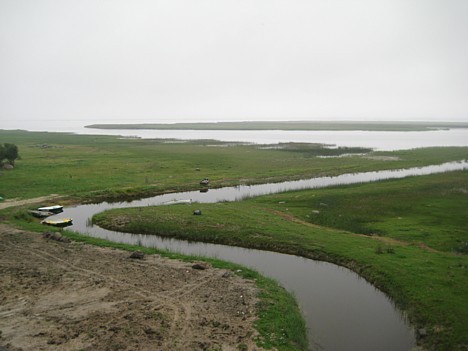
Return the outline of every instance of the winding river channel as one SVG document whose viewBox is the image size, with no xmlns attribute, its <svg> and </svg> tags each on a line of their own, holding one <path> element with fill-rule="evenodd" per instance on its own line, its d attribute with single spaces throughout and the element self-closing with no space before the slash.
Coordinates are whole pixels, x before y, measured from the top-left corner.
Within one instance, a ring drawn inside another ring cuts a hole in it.
<svg viewBox="0 0 468 351">
<path fill-rule="evenodd" d="M 58 217 L 73 217 L 73 226 L 68 228 L 80 233 L 113 241 L 159 248 L 186 254 L 214 257 L 248 266 L 278 281 L 296 297 L 306 320 L 311 348 L 317 350 L 335 351 L 342 350 L 354 350 L 409 351 L 415 346 L 414 332 L 402 312 L 398 310 L 387 296 L 352 271 L 332 264 L 279 253 L 204 243 L 197 243 L 138 234 L 129 234 L 105 230 L 91 224 L 92 216 L 103 211 L 116 208 L 163 205 L 174 201 L 190 199 L 195 202 L 212 203 L 223 201 L 239 201 L 245 198 L 295 190 L 325 187 L 335 185 L 358 183 L 468 169 L 468 161 L 463 161 L 425 167 L 400 170 L 346 174 L 334 177 L 325 177 L 279 183 L 211 189 L 204 193 L 195 191 L 167 194 L 129 202 L 92 204 L 66 208 Z"/>
</svg>

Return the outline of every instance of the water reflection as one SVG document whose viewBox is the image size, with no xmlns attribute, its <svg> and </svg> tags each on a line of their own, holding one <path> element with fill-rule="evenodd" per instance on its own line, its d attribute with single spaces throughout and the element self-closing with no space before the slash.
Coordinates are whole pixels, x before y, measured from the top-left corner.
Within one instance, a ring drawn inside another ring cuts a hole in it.
<svg viewBox="0 0 468 351">
<path fill-rule="evenodd" d="M 66 208 L 63 214 L 74 219 L 72 229 L 81 233 L 117 242 L 155 247 L 185 254 L 219 258 L 253 268 L 265 275 L 272 277 L 278 281 L 287 289 L 295 294 L 303 312 L 308 326 L 309 338 L 315 349 L 328 350 L 378 350 L 387 351 L 410 350 L 415 344 L 414 334 L 404 317 L 384 294 L 351 271 L 332 264 L 310 260 L 295 256 L 257 250 L 203 243 L 191 243 L 184 241 L 139 234 L 128 234 L 110 231 L 92 225 L 90 219 L 94 214 L 113 208 L 149 206 L 160 205 L 164 203 L 189 199 L 203 203 L 213 203 L 223 201 L 237 201 L 244 198 L 294 190 L 399 178 L 416 175 L 423 175 L 458 170 L 468 169 L 468 162 L 464 161 L 412 169 L 349 174 L 333 177 L 325 177 L 274 184 L 268 184 L 211 189 L 207 192 L 194 191 L 169 194 L 128 202 L 92 204 Z"/>
</svg>

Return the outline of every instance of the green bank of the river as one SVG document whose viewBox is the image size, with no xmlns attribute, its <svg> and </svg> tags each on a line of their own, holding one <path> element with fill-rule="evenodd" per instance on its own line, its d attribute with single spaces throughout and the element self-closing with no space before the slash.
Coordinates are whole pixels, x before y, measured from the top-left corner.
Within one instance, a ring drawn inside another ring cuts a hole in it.
<svg viewBox="0 0 468 351">
<path fill-rule="evenodd" d="M 1 171 L 0 195 L 7 200 L 14 198 L 24 199 L 54 194 L 71 197 L 80 202 L 103 199 L 112 200 L 147 196 L 165 192 L 197 189 L 201 179 L 208 177 L 212 187 L 273 182 L 322 176 L 331 176 L 347 173 L 423 166 L 468 158 L 468 147 L 432 148 L 390 152 L 369 152 L 369 150 L 340 148 L 330 149 L 314 144 L 293 143 L 283 144 L 281 149 L 269 149 L 259 145 L 241 145 L 206 140 L 176 143 L 170 140 L 125 139 L 113 136 L 96 136 L 53 133 L 0 130 L 0 143 L 12 143 L 18 146 L 21 159 L 16 161 L 15 170 Z M 317 156 L 332 156 L 359 152 L 353 156 L 321 158 Z"/>
<path fill-rule="evenodd" d="M 369 121 L 350 121 L 352 122 L 340 121 L 333 122 L 327 121 L 259 121 L 249 122 L 227 122 L 199 123 L 147 124 L 95 124 L 86 126 L 87 128 L 104 129 L 147 129 L 170 130 L 286 130 L 299 131 L 332 130 L 336 131 L 347 130 L 387 131 L 424 131 L 443 128 L 468 128 L 468 123 L 458 122 L 422 122 L 386 121 L 375 122 Z"/>
<path fill-rule="evenodd" d="M 305 324 L 294 297 L 290 294 L 275 281 L 265 277 L 250 269 L 231 263 L 215 259 L 203 258 L 203 261 L 211 263 L 213 267 L 231 270 L 245 279 L 255 280 L 256 284 L 260 291 L 258 309 L 258 319 L 255 324 L 255 327 L 260 334 L 257 341 L 258 345 L 269 349 L 274 348 L 281 351 L 306 350 L 308 345 Z M 66 235 L 76 241 L 83 241 L 98 246 L 113 247 L 133 251 L 138 250 L 150 254 L 158 254 L 162 256 L 191 262 L 200 260 L 200 257 L 182 255 L 149 248 L 115 243 L 100 239 L 93 238 L 72 233 L 67 233 Z"/>
<path fill-rule="evenodd" d="M 408 315 L 417 328 L 425 328 L 428 335 L 418 341 L 431 350 L 465 350 L 468 344 L 468 259 L 466 255 L 468 242 L 468 171 L 448 173 L 357 185 L 294 192 L 265 196 L 234 203 L 178 205 L 115 210 L 97 215 L 93 220 L 101 226 L 121 231 L 151 234 L 279 251 L 333 262 L 351 268 L 388 294 Z M 202 210 L 202 216 L 193 216 L 194 209 Z"/>
</svg>

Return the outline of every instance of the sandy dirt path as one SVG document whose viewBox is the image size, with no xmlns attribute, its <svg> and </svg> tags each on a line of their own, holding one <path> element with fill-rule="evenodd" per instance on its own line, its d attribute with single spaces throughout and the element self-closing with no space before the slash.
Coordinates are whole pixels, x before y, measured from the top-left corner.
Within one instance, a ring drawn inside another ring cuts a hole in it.
<svg viewBox="0 0 468 351">
<path fill-rule="evenodd" d="M 0 202 L 0 210 L 11 207 L 28 205 L 31 204 L 40 203 L 54 200 L 60 198 L 58 194 L 50 194 L 52 195 L 43 196 L 35 198 L 19 200 L 17 199 L 10 199 Z"/>
<path fill-rule="evenodd" d="M 193 269 L 192 264 L 163 258 L 156 255 L 147 255 L 142 259 L 131 259 L 129 252 L 107 248 L 101 248 L 74 242 L 63 242 L 44 237 L 40 234 L 14 229 L 0 222 L 0 350 L 225 350 L 260 350 L 253 341 L 256 335 L 252 325 L 256 317 L 257 289 L 254 282 L 242 279 L 228 271 L 211 268 L 204 270 Z"/>
</svg>

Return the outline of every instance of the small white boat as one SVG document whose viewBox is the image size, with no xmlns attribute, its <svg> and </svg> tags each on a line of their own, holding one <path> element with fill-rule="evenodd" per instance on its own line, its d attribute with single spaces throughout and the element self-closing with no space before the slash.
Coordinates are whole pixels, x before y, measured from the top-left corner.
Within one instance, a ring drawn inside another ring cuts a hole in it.
<svg viewBox="0 0 468 351">
<path fill-rule="evenodd" d="M 44 220 L 40 223 L 52 226 L 60 227 L 64 227 L 72 225 L 73 223 L 72 224 L 73 219 L 71 218 L 61 218 L 63 219 L 51 220 Z"/>
<path fill-rule="evenodd" d="M 191 204 L 192 202 L 192 200 L 190 199 L 182 199 L 180 200 L 175 200 L 169 201 L 162 203 L 162 205 L 166 205 L 181 204 Z"/>
<path fill-rule="evenodd" d="M 53 206 L 41 207 L 36 210 L 41 211 L 43 211 L 55 213 L 58 213 L 63 211 L 63 206 L 59 205 L 55 205 Z"/>
</svg>

